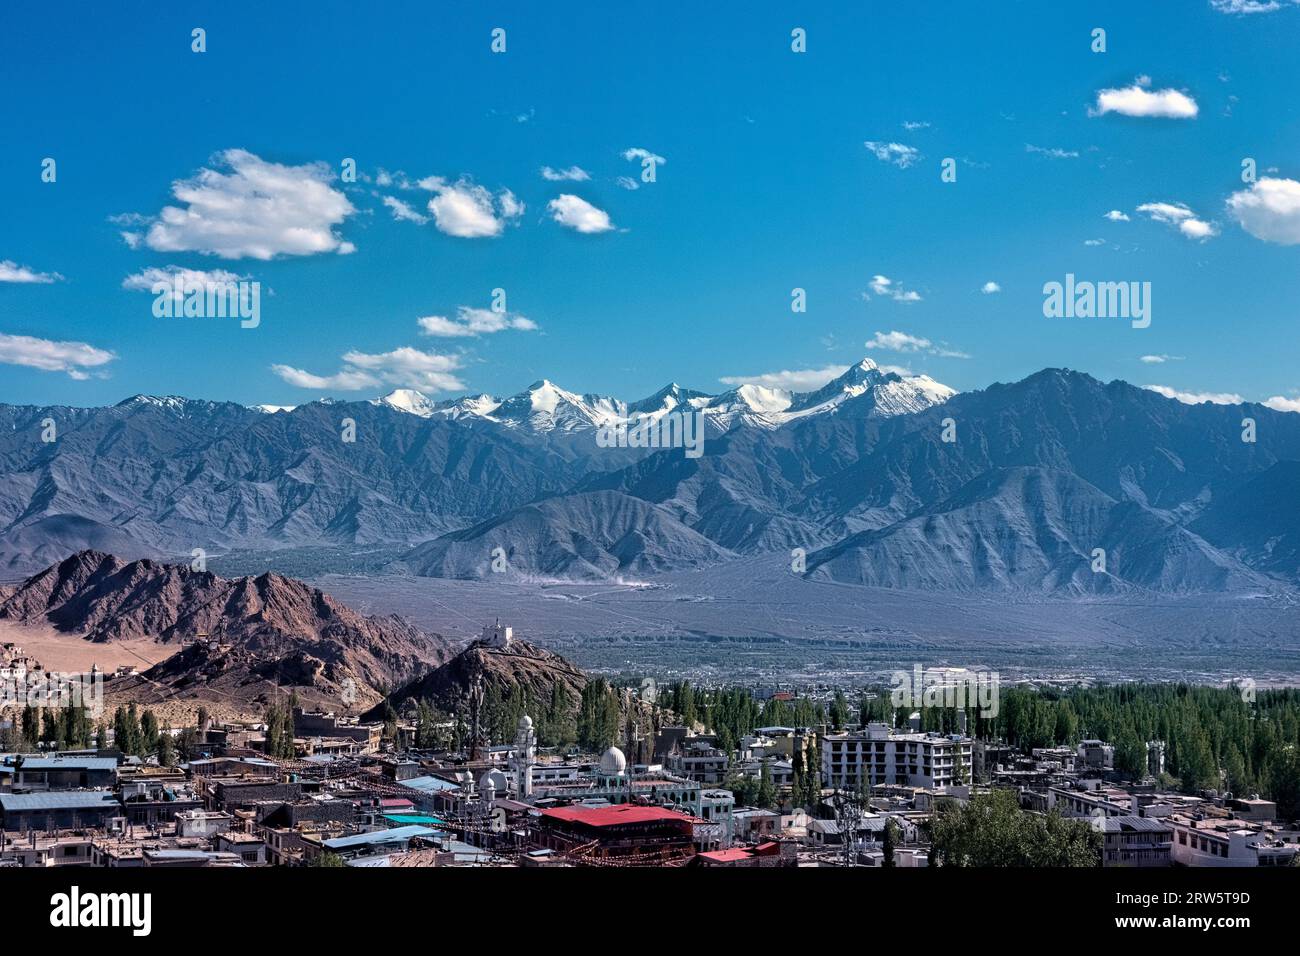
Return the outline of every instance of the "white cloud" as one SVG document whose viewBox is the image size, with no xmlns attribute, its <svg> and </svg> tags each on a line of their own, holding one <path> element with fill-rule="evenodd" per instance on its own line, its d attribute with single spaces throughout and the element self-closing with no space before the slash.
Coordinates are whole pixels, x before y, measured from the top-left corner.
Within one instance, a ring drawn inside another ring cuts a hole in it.
<svg viewBox="0 0 1300 956">
<path fill-rule="evenodd" d="M 603 233 L 615 228 L 606 212 L 571 194 L 562 194 L 549 202 L 547 207 L 556 222 L 585 234 Z"/>
<path fill-rule="evenodd" d="M 1245 400 L 1242 396 L 1232 393 L 1188 392 L 1161 385 L 1146 385 L 1146 389 L 1157 393 L 1167 398 L 1175 399 L 1186 404 L 1196 404 L 1207 403 L 1227 405 L 1243 404 Z"/>
<path fill-rule="evenodd" d="M 172 183 L 173 197 L 185 206 L 165 206 L 142 239 L 153 250 L 168 252 L 192 251 L 234 259 L 246 257 L 267 260 L 279 255 L 308 255 L 331 252 L 346 254 L 356 249 L 333 230 L 356 211 L 344 194 L 330 185 L 334 172 L 324 163 L 288 166 L 265 161 L 241 148 L 222 152 L 213 160 L 218 169 L 204 168 L 193 178 Z"/>
<path fill-rule="evenodd" d="M 1285 412 L 1293 412 L 1300 413 L 1300 398 L 1290 398 L 1282 396 L 1273 396 L 1263 401 L 1262 404 L 1274 410 Z"/>
<path fill-rule="evenodd" d="M 1184 357 L 1164 354 L 1150 354 L 1141 356 L 1139 360 L 1146 364 L 1162 364 L 1171 361 L 1181 361 Z"/>
<path fill-rule="evenodd" d="M 426 224 L 430 219 L 419 212 L 403 200 L 392 196 L 382 196 L 382 203 L 391 210 L 394 219 L 415 222 L 419 224 Z"/>
<path fill-rule="evenodd" d="M 1219 234 L 1216 226 L 1197 217 L 1191 209 L 1182 203 L 1152 202 L 1139 205 L 1137 211 L 1148 215 L 1152 220 L 1174 226 L 1184 235 L 1190 238 L 1203 240 Z"/>
<path fill-rule="evenodd" d="M 638 181 L 630 177 L 624 176 L 619 176 L 616 180 L 617 184 L 621 187 L 628 190 L 635 190 L 639 189 L 639 185 Z"/>
<path fill-rule="evenodd" d="M 931 341 L 926 338 L 913 336 L 899 331 L 882 332 L 878 331 L 865 344 L 866 348 L 900 352 L 916 352 L 929 350 L 932 346 Z"/>
<path fill-rule="evenodd" d="M 641 162 L 644 166 L 645 160 L 652 160 L 656 166 L 666 164 L 667 160 L 663 157 L 646 149 L 638 147 L 626 149 L 622 154 L 623 158 L 628 161 L 636 161 Z"/>
<path fill-rule="evenodd" d="M 1079 154 L 1077 151 L 1069 150 L 1057 147 L 1050 148 L 1037 146 L 1032 144 L 1025 144 L 1025 150 L 1029 153 L 1035 153 L 1047 156 L 1054 159 L 1061 159 L 1078 158 Z"/>
<path fill-rule="evenodd" d="M 1258 180 L 1248 189 L 1232 194 L 1227 201 L 1227 207 L 1245 231 L 1261 240 L 1287 245 L 1300 244 L 1300 182 L 1290 179 L 1265 177 Z"/>
<path fill-rule="evenodd" d="M 456 319 L 433 315 L 418 319 L 418 323 L 424 334 L 439 337 L 473 337 L 484 334 L 491 334 L 509 329 L 529 331 L 538 329 L 536 323 L 517 313 L 497 312 L 489 309 L 459 306 Z"/>
<path fill-rule="evenodd" d="M 86 370 L 98 368 L 112 361 L 117 357 L 113 352 L 97 348 L 83 342 L 67 341 L 56 341 L 21 335 L 11 335 L 0 333 L 0 363 L 34 368 L 44 371 L 60 371 L 77 380 L 85 380 L 91 376 Z"/>
<path fill-rule="evenodd" d="M 1105 240 L 1098 238 L 1094 239 L 1084 240 L 1084 246 L 1100 246 L 1105 244 Z"/>
<path fill-rule="evenodd" d="M 542 166 L 541 171 L 542 178 L 548 181 L 586 181 L 590 179 L 590 173 L 575 165 L 565 169 L 556 169 L 549 166 Z"/>
<path fill-rule="evenodd" d="M 840 365 L 833 365 L 818 369 L 784 370 L 747 376 L 724 376 L 718 380 L 724 384 L 734 387 L 749 384 L 795 392 L 806 392 L 818 389 L 846 372 L 850 366 Z"/>
<path fill-rule="evenodd" d="M 463 238 L 478 238 L 498 236 L 503 232 L 506 224 L 522 215 L 525 207 L 508 188 L 494 195 L 487 189 L 463 177 L 453 184 L 439 176 L 431 176 L 419 181 L 420 186 L 436 194 L 428 203 L 428 208 L 434 219 L 436 227 L 445 234 Z"/>
<path fill-rule="evenodd" d="M 939 357 L 968 359 L 971 355 L 949 347 L 944 343 L 934 343 L 927 338 L 915 336 L 898 331 L 883 332 L 877 331 L 865 344 L 865 348 L 905 353 L 923 353 Z"/>
<path fill-rule="evenodd" d="M 984 294 L 993 294 L 1000 293 L 1002 290 L 1001 286 L 996 282 L 990 280 L 982 285 L 980 291 Z"/>
<path fill-rule="evenodd" d="M 1282 8 L 1285 3 L 1280 0 L 1210 0 L 1212 8 L 1221 13 L 1243 15 L 1274 12 Z M 1300 0 L 1287 0 L 1285 1 L 1294 4 Z"/>
<path fill-rule="evenodd" d="M 25 266 L 22 266 L 11 260 L 2 260 L 0 264 L 0 282 L 30 284 L 47 284 L 62 280 L 63 276 L 57 273 L 39 273 Z"/>
<path fill-rule="evenodd" d="M 431 393 L 464 390 L 465 385 L 454 373 L 462 364 L 458 356 L 425 352 L 411 347 L 401 347 L 385 353 L 346 352 L 342 357 L 343 366 L 337 373 L 323 376 L 282 364 L 272 365 L 272 371 L 286 382 L 300 388 L 352 391 L 377 387 L 382 384 L 398 387 L 408 387 Z"/>
<path fill-rule="evenodd" d="M 927 121 L 904 121 L 901 125 L 907 131 L 916 131 L 928 128 L 932 125 Z"/>
<path fill-rule="evenodd" d="M 1139 77 L 1137 82 L 1128 87 L 1103 89 L 1096 93 L 1096 107 L 1090 111 L 1090 115 L 1097 116 L 1112 112 L 1127 116 L 1186 119 L 1195 118 L 1200 110 L 1194 99 L 1182 92 L 1172 89 L 1153 91 L 1146 88 L 1150 81 L 1148 77 Z"/>
<path fill-rule="evenodd" d="M 874 275 L 869 285 L 872 293 L 880 297 L 887 297 L 899 302 L 910 303 L 921 301 L 920 293 L 910 290 L 906 290 L 892 279 L 882 275 Z M 870 298 L 867 294 L 863 292 L 863 299 Z"/>
<path fill-rule="evenodd" d="M 272 371 L 289 384 L 299 388 L 350 391 L 376 387 L 381 384 L 380 380 L 371 374 L 354 369 L 344 369 L 332 375 L 322 376 L 289 366 L 280 364 L 273 364 Z"/>
<path fill-rule="evenodd" d="M 199 270 L 170 265 L 165 267 L 150 267 L 124 278 L 121 285 L 123 289 L 153 293 L 155 283 L 164 283 L 172 292 L 173 300 L 182 300 L 188 290 L 206 290 L 209 286 L 235 283 L 248 278 L 225 270 Z M 179 277 L 180 287 L 176 288 L 176 281 Z"/>
<path fill-rule="evenodd" d="M 1130 217 L 1125 213 L 1117 209 L 1113 209 L 1105 214 L 1104 218 L 1112 221 L 1125 222 L 1130 221 Z"/>
<path fill-rule="evenodd" d="M 916 148 L 895 142 L 864 141 L 864 146 L 880 161 L 894 164 L 900 168 L 905 169 L 916 163 L 920 158 L 920 153 Z"/>
</svg>

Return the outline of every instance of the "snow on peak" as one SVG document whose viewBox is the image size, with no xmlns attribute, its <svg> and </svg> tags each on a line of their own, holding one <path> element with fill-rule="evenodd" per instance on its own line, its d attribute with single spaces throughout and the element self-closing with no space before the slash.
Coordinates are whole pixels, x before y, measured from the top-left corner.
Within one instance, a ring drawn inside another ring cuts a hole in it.
<svg viewBox="0 0 1300 956">
<path fill-rule="evenodd" d="M 612 424 L 625 419 L 627 415 L 627 404 L 615 399 L 597 395 L 579 395 L 561 388 L 548 380 L 544 379 L 535 383 L 526 390 L 503 401 L 492 416 L 500 421 L 514 425 L 527 425 L 537 431 L 570 431 Z"/>
<path fill-rule="evenodd" d="M 796 393 L 783 388 L 747 383 L 715 396 L 670 384 L 649 397 L 630 403 L 606 396 L 570 392 L 546 378 L 536 381 L 525 390 L 501 401 L 489 395 L 467 396 L 455 400 L 435 402 L 414 389 L 399 389 L 371 403 L 422 417 L 477 418 L 540 432 L 586 430 L 635 420 L 656 419 L 670 412 L 700 411 L 716 427 L 726 430 L 738 423 L 770 428 L 813 415 L 837 412 L 846 402 L 858 400 L 867 415 L 889 416 L 916 412 L 947 400 L 956 391 L 925 375 L 905 375 L 881 369 L 871 358 L 865 358 L 828 383 L 812 392 Z"/>
<path fill-rule="evenodd" d="M 417 390 L 413 389 L 400 388 L 379 399 L 372 400 L 372 404 L 387 406 L 396 410 L 423 417 L 428 417 L 433 414 L 437 404 Z"/>
</svg>

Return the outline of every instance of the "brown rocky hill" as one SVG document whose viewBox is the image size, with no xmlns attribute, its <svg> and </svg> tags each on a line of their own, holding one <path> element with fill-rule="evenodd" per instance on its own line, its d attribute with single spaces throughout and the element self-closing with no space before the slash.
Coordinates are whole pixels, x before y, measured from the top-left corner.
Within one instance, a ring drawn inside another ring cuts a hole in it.
<svg viewBox="0 0 1300 956">
<path fill-rule="evenodd" d="M 517 686 L 535 700 L 549 701 L 556 687 L 563 684 L 568 699 L 575 709 L 588 678 L 578 667 L 559 655 L 516 637 L 506 647 L 496 647 L 482 641 L 477 641 L 439 667 L 399 688 L 390 698 L 392 705 L 400 711 L 408 701 L 432 701 L 438 708 L 447 712 L 462 710 L 476 681 L 481 678 L 485 692 L 494 687 L 504 699 Z"/>
<path fill-rule="evenodd" d="M 149 560 L 126 561 L 102 552 L 82 551 L 36 574 L 0 596 L 0 619 L 48 625 L 98 641 L 146 637 L 178 645 L 179 651 L 137 678 L 160 694 L 262 699 L 279 687 L 306 688 L 304 699 L 369 704 L 378 697 L 379 689 L 401 685 L 448 659 L 450 646 L 440 636 L 423 633 L 398 617 L 365 617 L 305 583 L 273 573 L 234 579 Z"/>
</svg>

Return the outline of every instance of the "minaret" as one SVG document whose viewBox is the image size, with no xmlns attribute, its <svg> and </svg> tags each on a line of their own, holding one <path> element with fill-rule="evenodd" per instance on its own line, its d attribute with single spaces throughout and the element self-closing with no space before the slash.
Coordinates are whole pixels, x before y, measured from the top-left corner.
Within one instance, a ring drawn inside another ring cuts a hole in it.
<svg viewBox="0 0 1300 956">
<path fill-rule="evenodd" d="M 536 761 L 536 739 L 532 719 L 525 714 L 519 720 L 513 755 L 510 761 L 511 767 L 516 776 L 516 791 L 519 799 L 529 799 L 533 792 L 531 771 Z"/>
</svg>

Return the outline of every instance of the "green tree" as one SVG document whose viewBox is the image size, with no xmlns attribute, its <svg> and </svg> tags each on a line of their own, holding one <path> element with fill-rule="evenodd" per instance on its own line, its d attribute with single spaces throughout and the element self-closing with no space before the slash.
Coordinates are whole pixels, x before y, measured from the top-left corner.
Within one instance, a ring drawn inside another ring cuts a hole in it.
<svg viewBox="0 0 1300 956">
<path fill-rule="evenodd" d="M 617 737 L 619 725 L 619 715 L 616 695 L 603 677 L 588 681 L 582 692 L 576 730 L 579 745 L 588 752 L 602 752 L 613 744 Z"/>
<path fill-rule="evenodd" d="M 176 749 L 173 735 L 167 730 L 159 734 L 157 751 L 159 766 L 170 768 L 176 766 Z"/>
<path fill-rule="evenodd" d="M 767 760 L 763 760 L 760 772 L 758 789 L 755 803 L 761 809 L 772 809 L 776 803 L 776 792 L 773 782 L 770 765 Z"/>
<path fill-rule="evenodd" d="M 1044 816 L 1028 813 L 1019 807 L 1015 793 L 1008 790 L 998 790 L 976 795 L 964 807 L 951 800 L 939 803 L 929 825 L 935 864 L 943 866 L 973 867 L 1099 867 L 1102 836 L 1085 821 L 1066 819 L 1054 811 Z"/>
<path fill-rule="evenodd" d="M 893 818 L 889 818 L 886 823 L 883 834 L 882 842 L 883 862 L 884 867 L 895 867 L 895 850 L 899 836 L 898 828 Z"/>
</svg>

